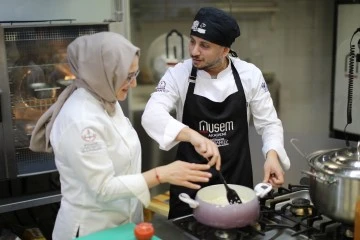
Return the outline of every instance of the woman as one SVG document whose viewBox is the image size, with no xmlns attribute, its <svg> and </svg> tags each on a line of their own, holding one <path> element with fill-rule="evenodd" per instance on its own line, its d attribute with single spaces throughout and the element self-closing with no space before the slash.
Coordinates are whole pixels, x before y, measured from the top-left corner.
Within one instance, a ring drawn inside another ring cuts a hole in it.
<svg viewBox="0 0 360 240">
<path fill-rule="evenodd" d="M 67 46 L 68 60 L 73 73 L 78 79 L 64 90 L 54 105 L 39 119 L 31 138 L 30 147 L 33 151 L 53 151 L 55 155 L 55 162 L 60 175 L 62 198 L 53 233 L 53 240 L 67 240 L 82 236 L 104 229 L 130 222 L 141 222 L 143 209 L 141 203 L 146 206 L 150 203 L 149 188 L 165 182 L 195 189 L 200 187 L 196 182 L 207 182 L 211 175 L 204 171 L 209 169 L 209 165 L 192 164 L 179 161 L 141 173 L 141 149 L 138 137 L 129 120 L 124 115 L 118 100 L 122 101 L 126 99 L 129 89 L 136 86 L 136 77 L 139 72 L 139 49 L 133 45 L 121 35 L 109 32 L 104 32 L 80 37 Z"/>
</svg>

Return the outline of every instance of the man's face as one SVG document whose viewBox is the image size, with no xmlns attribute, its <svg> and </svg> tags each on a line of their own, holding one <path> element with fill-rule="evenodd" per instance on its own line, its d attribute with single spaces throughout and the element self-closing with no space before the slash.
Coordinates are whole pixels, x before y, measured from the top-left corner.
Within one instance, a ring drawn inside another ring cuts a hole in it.
<svg viewBox="0 0 360 240">
<path fill-rule="evenodd" d="M 210 73 L 211 72 L 215 71 L 223 66 L 223 60 L 228 54 L 230 49 L 210 42 L 198 37 L 190 35 L 189 53 L 193 61 L 193 65 L 200 70 L 204 70 Z"/>
</svg>

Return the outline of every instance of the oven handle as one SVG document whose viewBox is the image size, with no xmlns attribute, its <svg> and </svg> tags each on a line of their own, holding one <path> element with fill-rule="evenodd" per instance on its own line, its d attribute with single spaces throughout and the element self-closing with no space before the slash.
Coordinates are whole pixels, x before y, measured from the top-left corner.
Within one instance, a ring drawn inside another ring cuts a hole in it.
<svg viewBox="0 0 360 240">
<path fill-rule="evenodd" d="M 0 123 L 2 123 L 2 89 L 0 89 Z"/>
</svg>

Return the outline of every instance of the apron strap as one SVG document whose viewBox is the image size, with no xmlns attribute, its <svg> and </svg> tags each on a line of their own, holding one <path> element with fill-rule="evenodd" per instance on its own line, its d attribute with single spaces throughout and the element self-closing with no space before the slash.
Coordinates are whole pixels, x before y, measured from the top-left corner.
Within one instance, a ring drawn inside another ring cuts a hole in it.
<svg viewBox="0 0 360 240">
<path fill-rule="evenodd" d="M 192 67 L 191 73 L 189 77 L 189 82 L 195 82 L 195 81 L 197 77 L 197 68 L 193 66 Z"/>
</svg>

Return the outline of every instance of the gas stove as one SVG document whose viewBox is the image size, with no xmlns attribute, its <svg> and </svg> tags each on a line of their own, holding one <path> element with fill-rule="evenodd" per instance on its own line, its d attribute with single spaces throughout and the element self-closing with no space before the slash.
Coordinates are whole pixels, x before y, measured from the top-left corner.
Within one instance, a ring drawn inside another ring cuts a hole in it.
<svg viewBox="0 0 360 240">
<path fill-rule="evenodd" d="M 290 240 L 292 239 L 317 240 L 346 240 L 353 239 L 353 233 L 354 227 L 343 224 L 335 221 L 318 212 L 312 203 L 310 198 L 308 185 L 293 185 L 289 184 L 288 188 L 280 187 L 276 191 L 272 191 L 264 198 L 260 199 L 260 216 L 256 223 L 242 228 L 226 229 L 217 229 L 200 223 L 191 215 L 184 216 L 173 220 L 172 223 L 187 234 L 190 239 L 199 240 L 218 240 L 265 239 Z"/>
</svg>

